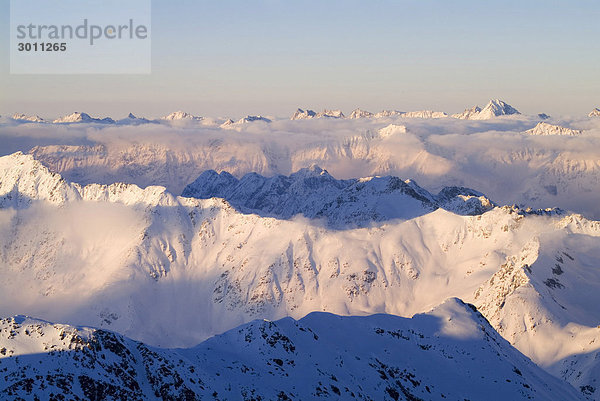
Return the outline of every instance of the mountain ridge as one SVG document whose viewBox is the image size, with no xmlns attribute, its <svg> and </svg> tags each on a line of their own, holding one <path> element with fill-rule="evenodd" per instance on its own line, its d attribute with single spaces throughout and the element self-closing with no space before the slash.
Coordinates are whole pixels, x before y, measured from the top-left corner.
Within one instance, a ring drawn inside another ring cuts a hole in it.
<svg viewBox="0 0 600 401">
<path fill-rule="evenodd" d="M 389 315 L 376 315 L 361 317 L 343 317 L 321 312 L 314 312 L 299 320 L 285 318 L 274 322 L 256 320 L 235 328 L 188 349 L 163 349 L 151 347 L 106 330 L 60 325 L 21 316 L 0 320 L 0 360 L 6 370 L 0 372 L 0 394 L 16 397 L 43 397 L 51 393 L 66 397 L 140 400 L 153 398 L 194 400 L 212 396 L 219 399 L 280 399 L 285 400 L 314 398 L 335 399 L 342 397 L 394 400 L 477 399 L 547 399 L 551 397 L 583 399 L 575 389 L 545 373 L 501 338 L 473 306 L 456 299 L 450 299 L 428 313 L 408 319 Z M 348 332 L 353 332 L 352 340 L 345 337 Z"/>
<path fill-rule="evenodd" d="M 248 174 L 239 179 L 224 171 L 218 174 L 213 170 L 206 171 L 184 189 L 182 196 L 206 199 L 214 197 L 226 199 L 231 205 L 242 210 L 287 219 L 299 214 L 309 218 L 325 217 L 329 225 L 334 227 L 363 226 L 395 218 L 410 218 L 442 208 L 458 214 L 473 215 L 480 214 L 494 207 L 493 203 L 482 194 L 469 188 L 459 187 L 444 187 L 436 196 L 430 193 L 411 180 L 404 181 L 392 176 L 342 180 L 337 180 L 315 164 L 308 168 L 304 168 L 288 176 L 280 175 L 268 178 L 254 173 Z"/>
</svg>

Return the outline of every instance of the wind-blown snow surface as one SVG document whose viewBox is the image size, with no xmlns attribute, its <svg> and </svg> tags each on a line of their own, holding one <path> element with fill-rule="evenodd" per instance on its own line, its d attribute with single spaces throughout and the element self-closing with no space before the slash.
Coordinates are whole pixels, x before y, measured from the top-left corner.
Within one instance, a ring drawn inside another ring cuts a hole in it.
<svg viewBox="0 0 600 401">
<path fill-rule="evenodd" d="M 187 400 L 212 399 L 277 400 L 343 399 L 412 400 L 526 400 L 579 400 L 584 398 L 574 388 L 544 372 L 500 337 L 482 316 L 457 299 L 451 299 L 429 313 L 407 319 L 389 315 L 376 315 L 365 317 L 342 317 L 324 313 L 313 313 L 298 321 L 287 318 L 277 321 L 255 321 L 229 331 L 188 349 L 163 349 L 151 347 L 108 331 L 53 324 L 20 316 L 0 320 L 0 391 L 4 396 L 47 399 L 52 394 L 66 398 L 144 400 L 159 398 Z"/>
<path fill-rule="evenodd" d="M 259 317 L 277 319 L 288 315 L 298 319 L 315 310 L 347 315 L 386 313 L 408 316 L 429 310 L 451 296 L 474 303 L 500 333 L 541 366 L 598 400 L 598 387 L 600 316 L 596 307 L 600 302 L 598 261 L 600 257 L 600 224 L 580 216 L 550 211 L 535 213 L 512 207 L 498 207 L 477 216 L 463 216 L 441 209 L 431 212 L 425 206 L 416 218 L 385 220 L 369 227 L 352 229 L 329 229 L 318 221 L 298 217 L 287 220 L 242 213 L 220 198 L 198 199 L 173 196 L 162 187 L 141 188 L 128 184 L 86 185 L 70 184 L 29 155 L 17 154 L 0 158 L 0 269 L 4 274 L 0 286 L 0 315 L 28 314 L 53 321 L 104 327 L 157 346 L 190 346 L 208 337 Z"/>
<path fill-rule="evenodd" d="M 413 179 L 433 194 L 447 186 L 463 186 L 477 189 L 501 204 L 525 204 L 536 208 L 559 207 L 600 220 L 600 119 L 586 117 L 587 110 L 582 118 L 544 120 L 550 124 L 583 132 L 575 136 L 550 135 L 540 136 L 525 133 L 541 122 L 538 116 L 506 115 L 487 120 L 463 120 L 452 118 L 424 119 L 403 117 L 393 113 L 377 118 L 344 119 L 340 118 L 315 118 L 303 120 L 273 120 L 270 124 L 263 121 L 227 125 L 220 129 L 221 120 L 162 120 L 143 123 L 143 119 L 119 120 L 120 124 L 86 123 L 52 124 L 6 119 L 0 121 L 0 154 L 9 154 L 18 150 L 32 154 L 52 170 L 60 173 L 68 179 L 82 184 L 124 182 L 145 186 L 161 185 L 177 195 L 205 170 L 226 171 L 237 177 L 253 172 L 267 176 L 292 173 L 315 163 L 339 178 L 393 175 Z M 406 128 L 391 134 L 382 129 L 392 125 Z"/>
</svg>

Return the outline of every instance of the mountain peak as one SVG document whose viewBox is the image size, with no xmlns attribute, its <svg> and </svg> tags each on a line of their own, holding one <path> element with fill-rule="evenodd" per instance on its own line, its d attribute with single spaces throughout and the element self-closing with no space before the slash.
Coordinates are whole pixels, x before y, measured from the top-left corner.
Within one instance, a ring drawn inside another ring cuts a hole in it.
<svg viewBox="0 0 600 401">
<path fill-rule="evenodd" d="M 483 116 L 487 116 L 489 113 L 495 117 L 505 115 L 522 114 L 518 110 L 513 107 L 505 102 L 499 99 L 493 99 L 481 110 L 480 114 Z"/>
<path fill-rule="evenodd" d="M 45 120 L 37 115 L 29 116 L 22 113 L 15 113 L 12 117 L 12 119 L 17 120 L 33 122 L 45 122 Z"/>
<path fill-rule="evenodd" d="M 62 123 L 83 122 L 87 122 L 92 120 L 91 116 L 89 114 L 82 112 L 74 112 L 72 113 L 64 116 L 57 119 L 52 122 L 57 123 Z"/>
<path fill-rule="evenodd" d="M 590 117 L 600 117 L 600 108 L 595 108 L 587 115 Z"/>
<path fill-rule="evenodd" d="M 413 118 L 432 119 L 443 118 L 448 117 L 447 113 L 438 111 L 428 110 L 421 110 L 417 111 L 407 112 L 401 114 L 401 117 L 406 118 Z"/>
<path fill-rule="evenodd" d="M 404 112 L 396 110 L 384 110 L 379 112 L 374 115 L 375 118 L 380 118 L 397 116 L 402 115 Z"/>
<path fill-rule="evenodd" d="M 362 110 L 360 108 L 356 108 L 358 109 L 353 110 L 349 117 L 351 119 L 365 118 L 369 118 L 374 116 L 374 114 L 368 111 Z"/>
<path fill-rule="evenodd" d="M 580 135 L 583 131 L 564 127 L 558 125 L 554 125 L 543 122 L 539 122 L 535 127 L 531 129 L 526 131 L 527 134 L 534 135 L 546 136 L 551 135 L 574 136 Z"/>
<path fill-rule="evenodd" d="M 342 111 L 338 109 L 334 110 L 331 110 L 325 109 L 323 111 L 317 114 L 318 119 L 319 118 L 323 117 L 330 118 L 345 118 L 345 117 Z"/>
<path fill-rule="evenodd" d="M 476 105 L 469 109 L 465 109 L 462 113 L 454 114 L 452 116 L 453 118 L 462 119 L 473 119 L 473 117 L 477 116 L 481 111 L 480 107 Z"/>
<path fill-rule="evenodd" d="M 175 111 L 166 116 L 165 116 L 161 119 L 171 121 L 180 120 L 202 120 L 202 117 L 195 116 L 186 112 L 180 111 Z"/>
<path fill-rule="evenodd" d="M 461 113 L 452 115 L 452 117 L 460 119 L 477 120 L 486 120 L 501 116 L 522 114 L 519 111 L 505 102 L 499 99 L 491 99 L 486 106 L 482 109 L 478 106 L 467 109 Z"/>
<path fill-rule="evenodd" d="M 406 126 L 402 125 L 393 124 L 389 124 L 389 125 L 378 130 L 379 136 L 381 138 L 385 138 L 398 134 L 403 134 L 407 133 L 407 130 Z"/>
<path fill-rule="evenodd" d="M 84 112 L 74 112 L 69 115 L 64 116 L 57 119 L 52 122 L 55 123 L 104 123 L 111 124 L 115 122 L 112 118 L 108 117 L 102 118 L 103 119 L 97 118 L 93 118 L 88 114 Z"/>
<path fill-rule="evenodd" d="M 292 177 L 302 177 L 304 178 L 322 176 L 330 176 L 328 172 L 320 167 L 315 163 L 312 163 L 309 167 L 303 168 L 294 173 L 290 175 L 290 179 Z"/>
<path fill-rule="evenodd" d="M 295 120 L 308 119 L 316 118 L 317 114 L 317 113 L 310 109 L 304 110 L 300 108 L 297 109 L 297 110 L 291 118 L 291 120 Z"/>
<path fill-rule="evenodd" d="M 260 115 L 248 115 L 243 118 L 239 120 L 236 124 L 242 124 L 259 121 L 267 123 L 271 123 L 272 121 L 271 119 L 264 117 Z"/>
<path fill-rule="evenodd" d="M 54 204 L 62 204 L 70 199 L 75 200 L 80 198 L 78 193 L 59 174 L 51 172 L 31 155 L 18 152 L 0 158 L 0 208 L 10 206 L 20 209 L 28 206 L 34 200 L 42 199 Z"/>
</svg>

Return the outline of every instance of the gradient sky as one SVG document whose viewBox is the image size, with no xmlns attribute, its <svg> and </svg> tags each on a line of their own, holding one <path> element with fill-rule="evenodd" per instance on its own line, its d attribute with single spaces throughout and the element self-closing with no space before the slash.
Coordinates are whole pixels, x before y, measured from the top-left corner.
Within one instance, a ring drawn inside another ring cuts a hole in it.
<svg viewBox="0 0 600 401">
<path fill-rule="evenodd" d="M 357 106 L 374 112 L 382 109 L 415 110 L 424 108 L 455 112 L 477 104 L 483 106 L 489 98 L 501 98 L 525 113 L 537 113 L 581 115 L 600 105 L 600 3 L 596 0 L 558 1 L 431 1 L 423 0 L 401 1 L 292 1 L 276 0 L 252 1 L 156 0 L 152 2 L 152 75 L 9 75 L 9 0 L 0 0 L 0 115 L 23 111 L 51 118 L 77 110 L 103 116 L 124 117 L 128 112 L 150 117 L 157 117 L 179 109 L 198 115 L 240 117 L 247 114 L 289 116 L 299 107 L 316 109 L 339 108 L 348 113 Z"/>
</svg>

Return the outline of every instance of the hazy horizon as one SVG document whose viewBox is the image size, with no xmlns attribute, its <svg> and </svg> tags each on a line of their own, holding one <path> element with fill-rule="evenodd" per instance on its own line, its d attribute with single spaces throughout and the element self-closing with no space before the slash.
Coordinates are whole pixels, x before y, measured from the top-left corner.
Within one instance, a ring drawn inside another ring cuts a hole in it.
<svg viewBox="0 0 600 401">
<path fill-rule="evenodd" d="M 154 117 L 178 110 L 209 116 L 241 116 L 249 114 L 291 115 L 298 107 L 315 109 L 340 108 L 346 113 L 358 107 L 375 112 L 384 109 L 414 110 L 431 109 L 455 113 L 477 104 L 483 107 L 490 98 L 501 98 L 526 114 L 582 115 L 599 106 L 600 82 L 597 78 L 600 7 L 594 1 L 581 1 L 576 4 L 508 1 L 498 4 L 474 2 L 342 1 L 291 3 L 273 0 L 251 3 L 237 1 L 213 3 L 180 0 L 172 2 L 152 1 L 152 73 L 148 75 L 9 75 L 8 35 L 0 40 L 3 56 L 0 66 L 0 115 L 21 112 L 51 117 L 82 111 L 97 115 L 125 116 L 130 113 Z M 0 27 L 7 32 L 9 21 L 9 0 L 0 0 Z"/>
</svg>

